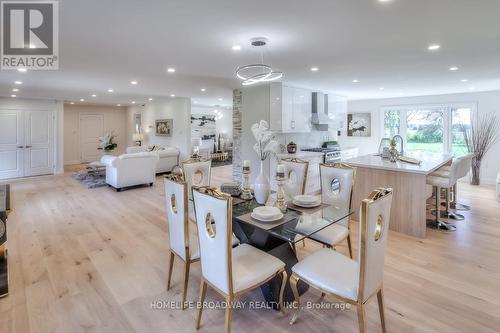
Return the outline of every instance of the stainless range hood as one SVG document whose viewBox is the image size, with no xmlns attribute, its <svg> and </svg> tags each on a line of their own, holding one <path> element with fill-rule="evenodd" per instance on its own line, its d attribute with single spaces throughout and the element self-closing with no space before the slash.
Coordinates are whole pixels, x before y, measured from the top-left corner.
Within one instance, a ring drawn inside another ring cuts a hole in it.
<svg viewBox="0 0 500 333">
<path fill-rule="evenodd" d="M 319 131 L 328 131 L 329 125 L 332 121 L 328 116 L 328 95 L 318 92 L 312 92 L 312 113 L 311 122 L 315 129 Z"/>
</svg>

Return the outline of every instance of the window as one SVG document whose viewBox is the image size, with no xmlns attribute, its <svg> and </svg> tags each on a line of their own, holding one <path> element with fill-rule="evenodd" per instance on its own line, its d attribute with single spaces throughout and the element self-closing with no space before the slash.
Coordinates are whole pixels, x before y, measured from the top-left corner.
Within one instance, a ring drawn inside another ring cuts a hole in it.
<svg viewBox="0 0 500 333">
<path fill-rule="evenodd" d="M 452 153 L 456 156 L 460 156 L 467 153 L 463 132 L 466 128 L 470 127 L 472 114 L 475 109 L 475 105 L 471 103 L 469 104 L 433 105 L 400 106 L 383 108 L 383 133 L 385 138 L 390 138 L 397 134 L 401 135 L 405 141 L 405 151 L 416 152 L 445 153 Z"/>
</svg>

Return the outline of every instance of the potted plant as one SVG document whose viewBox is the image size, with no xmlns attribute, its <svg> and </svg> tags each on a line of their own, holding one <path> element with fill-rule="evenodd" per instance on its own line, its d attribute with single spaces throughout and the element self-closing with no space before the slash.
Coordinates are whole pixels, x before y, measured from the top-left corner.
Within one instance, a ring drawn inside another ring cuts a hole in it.
<svg viewBox="0 0 500 333">
<path fill-rule="evenodd" d="M 465 124 L 461 126 L 468 152 L 473 153 L 472 164 L 472 174 L 470 183 L 473 185 L 480 185 L 480 171 L 482 160 L 493 145 L 499 141 L 500 119 L 493 113 L 488 113 L 479 117 L 474 121 L 472 121 L 471 126 L 466 128 Z"/>
<path fill-rule="evenodd" d="M 110 153 L 117 147 L 117 143 L 114 142 L 115 136 L 113 133 L 109 133 L 99 138 L 99 145 L 98 149 L 103 151 L 104 156 L 105 155 Z"/>
<path fill-rule="evenodd" d="M 269 126 L 267 122 L 262 120 L 258 123 L 252 125 L 251 130 L 257 142 L 254 146 L 254 150 L 258 155 L 261 162 L 260 165 L 260 173 L 256 178 L 254 184 L 254 192 L 256 200 L 259 204 L 263 204 L 267 201 L 270 191 L 270 186 L 268 177 L 265 175 L 263 170 L 264 166 L 264 161 L 268 158 L 271 153 L 275 154 L 279 151 L 280 147 L 279 143 L 274 138 L 273 134 L 269 130 Z"/>
</svg>

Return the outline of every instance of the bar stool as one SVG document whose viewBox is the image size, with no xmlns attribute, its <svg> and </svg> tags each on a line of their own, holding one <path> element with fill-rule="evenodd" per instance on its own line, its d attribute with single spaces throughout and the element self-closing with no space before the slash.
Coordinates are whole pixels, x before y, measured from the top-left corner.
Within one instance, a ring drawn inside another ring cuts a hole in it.
<svg viewBox="0 0 500 333">
<path fill-rule="evenodd" d="M 454 219 L 449 216 L 455 216 L 455 219 L 460 219 L 460 216 L 449 211 L 449 189 L 454 186 L 457 180 L 456 178 L 457 170 L 459 166 L 460 162 L 459 160 L 453 160 L 453 161 L 446 176 L 441 177 L 434 174 L 427 176 L 427 184 L 432 185 L 435 189 L 435 219 L 427 219 L 427 226 L 436 229 L 446 231 L 455 231 L 456 227 L 450 224 L 440 220 L 440 218 L 447 218 Z M 439 213 L 440 211 L 441 189 L 446 189 L 446 211 Z"/>
<path fill-rule="evenodd" d="M 471 167 L 472 159 L 474 155 L 473 153 L 470 153 L 455 159 L 459 161 L 459 166 L 457 170 L 457 179 L 460 179 L 466 176 L 469 172 Z M 466 211 L 470 210 L 470 206 L 465 205 L 457 202 L 457 187 L 456 182 L 452 189 L 453 196 L 452 201 L 450 204 L 450 208 L 455 210 L 459 210 Z M 448 175 L 450 166 L 445 166 L 435 171 L 432 175 L 443 177 L 447 177 Z"/>
</svg>

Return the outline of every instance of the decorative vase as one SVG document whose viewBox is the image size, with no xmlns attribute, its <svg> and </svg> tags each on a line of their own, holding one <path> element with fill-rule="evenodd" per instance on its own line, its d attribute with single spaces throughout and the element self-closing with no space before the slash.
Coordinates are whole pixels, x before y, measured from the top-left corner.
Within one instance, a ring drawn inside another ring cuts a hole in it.
<svg viewBox="0 0 500 333">
<path fill-rule="evenodd" d="M 264 174 L 264 161 L 261 160 L 260 167 L 260 171 L 259 175 L 255 178 L 254 185 L 254 195 L 257 202 L 257 203 L 261 204 L 265 204 L 266 203 L 270 193 L 270 185 L 268 177 Z"/>
<path fill-rule="evenodd" d="M 291 142 L 287 145 L 287 152 L 290 154 L 295 154 L 297 150 L 297 145 L 295 143 Z"/>
<path fill-rule="evenodd" d="M 472 160 L 471 171 L 471 177 L 470 184 L 473 185 L 480 185 L 480 174 L 481 164 L 481 160 L 479 160 L 475 157 L 474 156 Z"/>
</svg>

